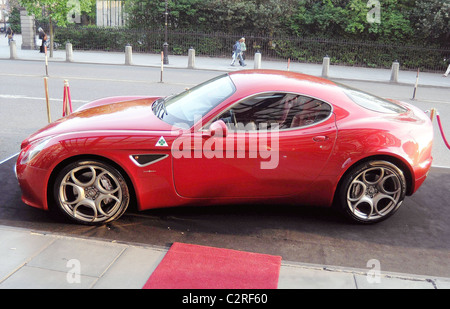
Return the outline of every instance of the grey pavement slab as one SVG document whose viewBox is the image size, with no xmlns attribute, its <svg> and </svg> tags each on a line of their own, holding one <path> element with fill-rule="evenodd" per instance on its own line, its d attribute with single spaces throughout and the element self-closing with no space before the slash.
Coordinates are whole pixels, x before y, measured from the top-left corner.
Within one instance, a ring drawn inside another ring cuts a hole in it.
<svg viewBox="0 0 450 309">
<path fill-rule="evenodd" d="M 119 245 L 106 242 L 95 242 L 83 239 L 70 239 L 70 241 L 66 238 L 58 238 L 38 255 L 28 262 L 27 266 L 42 268 L 63 272 L 67 272 L 75 263 L 79 263 L 81 275 L 96 277 L 100 277 L 115 261 L 122 253 L 126 248 L 126 246 Z"/>
<path fill-rule="evenodd" d="M 0 281 L 24 265 L 50 245 L 54 240 L 53 238 L 43 237 L 40 235 L 27 232 L 28 233 L 19 232 L 11 230 L 3 230 L 2 228 L 0 235 Z"/>
<path fill-rule="evenodd" d="M 437 289 L 450 289 L 450 279 L 446 278 L 448 279 L 436 279 L 434 282 L 436 286 Z"/>
<path fill-rule="evenodd" d="M 167 250 L 158 248 L 154 248 L 89 239 L 68 237 L 56 235 L 35 233 L 27 230 L 0 226 L 0 289 L 33 288 L 77 288 L 81 289 L 88 288 L 131 288 L 138 289 L 142 287 L 164 256 Z"/>
<path fill-rule="evenodd" d="M 79 280 L 67 280 L 68 272 L 59 271 L 43 268 L 27 266 L 24 266 L 17 271 L 14 275 L 8 278 L 4 281 L 0 283 L 0 289 L 87 289 L 91 287 L 97 279 L 96 277 L 92 277 L 81 275 L 79 276 Z"/>
<path fill-rule="evenodd" d="M 289 265 L 283 265 L 280 269 L 280 274 L 278 288 L 281 289 L 356 289 L 354 278 L 352 273 L 328 271 L 322 269 L 306 268 Z"/>
<path fill-rule="evenodd" d="M 374 279 L 368 280 L 367 276 L 357 274 L 355 277 L 355 281 L 358 289 L 435 289 L 435 286 L 432 280 L 422 279 L 412 278 L 414 279 L 400 278 L 394 277 L 387 275 L 382 275 L 376 280 Z"/>
<path fill-rule="evenodd" d="M 128 247 L 121 256 L 102 277 L 98 280 L 93 288 L 100 289 L 116 288 L 125 289 L 138 289 L 142 288 L 152 273 L 166 254 L 166 250 L 160 249 L 154 249 L 135 247 Z"/>
<path fill-rule="evenodd" d="M 326 266 L 285 262 L 280 271 L 279 285 L 278 289 L 448 289 L 450 282 L 448 278 L 433 278 L 424 276 L 405 274 L 380 272 L 375 275 L 368 270 Z"/>
</svg>

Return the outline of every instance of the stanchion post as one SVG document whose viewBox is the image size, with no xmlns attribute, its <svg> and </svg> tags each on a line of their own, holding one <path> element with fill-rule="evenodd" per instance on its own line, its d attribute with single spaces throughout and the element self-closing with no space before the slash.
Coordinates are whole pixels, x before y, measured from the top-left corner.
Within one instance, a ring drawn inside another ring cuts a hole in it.
<svg viewBox="0 0 450 309">
<path fill-rule="evenodd" d="M 48 59 L 47 46 L 44 46 L 45 56 L 45 66 L 46 74 L 47 78 L 49 76 L 48 71 Z"/>
<path fill-rule="evenodd" d="M 288 58 L 287 67 L 287 71 L 291 70 L 290 69 L 290 58 Z"/>
<path fill-rule="evenodd" d="M 125 46 L 125 65 L 132 65 L 132 46 L 129 44 Z"/>
<path fill-rule="evenodd" d="M 418 86 L 419 78 L 419 68 L 417 71 L 415 86 L 414 88 L 412 100 L 415 100 L 417 90 Z"/>
<path fill-rule="evenodd" d="M 73 62 L 73 47 L 71 43 L 69 42 L 67 42 L 66 45 L 66 62 Z"/>
<path fill-rule="evenodd" d="M 258 51 L 257 51 L 254 56 L 254 69 L 261 69 L 261 53 Z"/>
<path fill-rule="evenodd" d="M 164 53 L 162 50 L 161 55 L 161 69 L 160 82 L 163 83 L 163 78 L 164 62 Z"/>
<path fill-rule="evenodd" d="M 10 41 L 10 59 L 12 59 L 13 60 L 18 58 L 17 55 L 16 41 Z"/>
<path fill-rule="evenodd" d="M 195 50 L 192 46 L 188 51 L 188 68 L 190 69 L 194 69 L 195 67 Z"/>
<path fill-rule="evenodd" d="M 163 45 L 163 60 L 164 64 L 169 64 L 168 55 L 168 44 L 166 41 Z"/>
<path fill-rule="evenodd" d="M 48 123 L 51 123 L 51 117 L 49 101 L 48 84 L 48 77 L 44 77 L 45 94 L 46 100 L 47 111 Z"/>
<path fill-rule="evenodd" d="M 322 77 L 323 77 L 327 78 L 329 75 L 330 59 L 328 56 L 328 55 L 323 58 L 322 71 Z"/>
<path fill-rule="evenodd" d="M 434 116 L 436 112 L 435 108 L 432 108 L 430 111 L 430 120 L 433 121 L 434 117 Z"/>
<path fill-rule="evenodd" d="M 68 80 L 64 80 L 63 102 L 63 117 L 72 113 L 73 112 L 72 107 L 69 84 Z"/>
<path fill-rule="evenodd" d="M 391 75 L 390 82 L 396 83 L 398 82 L 399 72 L 399 63 L 396 59 L 392 64 L 391 71 Z"/>
<path fill-rule="evenodd" d="M 68 115 L 67 102 L 67 80 L 64 80 L 63 97 L 63 112 L 62 116 L 64 117 L 64 116 Z"/>
</svg>

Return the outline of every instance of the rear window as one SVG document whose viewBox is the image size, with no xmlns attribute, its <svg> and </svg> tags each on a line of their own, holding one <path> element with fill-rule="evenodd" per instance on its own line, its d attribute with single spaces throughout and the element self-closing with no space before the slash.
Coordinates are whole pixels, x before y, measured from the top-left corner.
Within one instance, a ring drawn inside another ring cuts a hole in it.
<svg viewBox="0 0 450 309">
<path fill-rule="evenodd" d="M 351 88 L 346 86 L 340 85 L 346 95 L 353 101 L 360 106 L 367 109 L 378 112 L 385 113 L 394 114 L 399 113 L 403 113 L 407 111 L 407 109 L 397 104 L 382 98 L 373 95 L 363 91 Z"/>
</svg>

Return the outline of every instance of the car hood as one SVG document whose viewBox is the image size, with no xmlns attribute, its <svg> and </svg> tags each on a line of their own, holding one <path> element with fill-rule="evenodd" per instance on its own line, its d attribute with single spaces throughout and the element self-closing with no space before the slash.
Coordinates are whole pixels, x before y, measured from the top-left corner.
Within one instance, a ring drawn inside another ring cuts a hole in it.
<svg viewBox="0 0 450 309">
<path fill-rule="evenodd" d="M 151 98 L 142 98 L 128 101 L 102 105 L 80 110 L 73 113 L 68 116 L 61 118 L 50 124 L 33 134 L 22 143 L 22 148 L 28 144 L 41 139 L 66 133 L 93 131 L 106 131 L 111 130 L 118 131 L 170 131 L 173 127 L 169 124 L 164 122 L 155 116 L 151 108 L 152 103 L 158 98 L 153 97 Z"/>
</svg>

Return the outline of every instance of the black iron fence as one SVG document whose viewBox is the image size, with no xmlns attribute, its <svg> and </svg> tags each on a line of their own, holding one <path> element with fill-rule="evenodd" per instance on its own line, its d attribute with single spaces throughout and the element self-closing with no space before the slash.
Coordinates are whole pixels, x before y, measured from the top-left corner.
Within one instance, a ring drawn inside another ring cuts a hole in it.
<svg viewBox="0 0 450 309">
<path fill-rule="evenodd" d="M 447 69 L 443 59 L 450 56 L 450 48 L 398 45 L 373 42 L 361 42 L 315 38 L 281 37 L 245 34 L 247 49 L 247 55 L 250 59 L 258 50 L 262 55 L 263 59 L 279 59 L 310 63 L 321 63 L 324 56 L 329 56 L 332 64 L 380 68 L 390 68 L 393 61 L 397 60 L 400 64 L 402 69 L 429 71 L 441 71 Z M 129 44 L 133 47 L 133 52 L 150 53 L 160 53 L 165 39 L 164 30 L 158 29 L 139 30 L 122 28 L 105 28 L 89 26 L 87 27 L 69 27 L 56 29 L 55 41 L 63 48 L 66 42 L 70 42 L 75 50 L 124 51 L 124 47 Z M 169 53 L 173 55 L 187 55 L 189 48 L 194 48 L 198 56 L 223 57 L 230 57 L 233 44 L 243 35 L 233 35 L 215 32 L 205 33 L 168 30 Z"/>
</svg>

